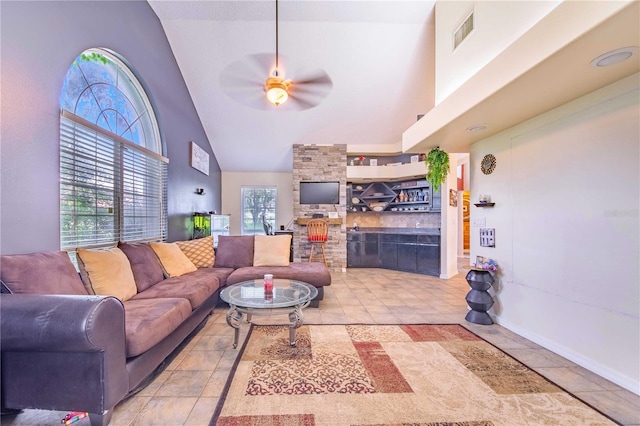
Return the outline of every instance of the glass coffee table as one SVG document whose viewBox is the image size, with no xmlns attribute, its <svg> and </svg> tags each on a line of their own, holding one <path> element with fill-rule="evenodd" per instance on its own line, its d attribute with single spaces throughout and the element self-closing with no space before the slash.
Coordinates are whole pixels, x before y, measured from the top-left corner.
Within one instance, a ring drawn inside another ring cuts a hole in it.
<svg viewBox="0 0 640 426">
<path fill-rule="evenodd" d="M 247 314 L 247 322 L 251 321 L 252 314 L 264 316 L 288 314 L 290 323 L 290 345 L 295 347 L 296 329 L 303 324 L 303 315 L 302 311 L 318 294 L 316 287 L 301 281 L 285 279 L 273 279 L 273 292 L 265 292 L 264 279 L 256 279 L 235 284 L 223 289 L 220 295 L 221 299 L 229 304 L 230 308 L 226 316 L 227 323 L 235 330 L 233 347 L 236 348 L 239 340 L 239 329 L 243 314 Z"/>
</svg>

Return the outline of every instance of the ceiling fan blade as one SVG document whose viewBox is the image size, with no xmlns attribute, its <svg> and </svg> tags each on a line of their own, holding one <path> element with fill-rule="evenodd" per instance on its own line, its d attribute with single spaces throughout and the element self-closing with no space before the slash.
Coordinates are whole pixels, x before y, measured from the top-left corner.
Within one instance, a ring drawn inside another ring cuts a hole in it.
<svg viewBox="0 0 640 426">
<path fill-rule="evenodd" d="M 289 94 L 295 105 L 295 109 L 302 110 L 313 108 L 319 104 L 327 97 L 333 86 L 332 80 L 326 72 L 322 70 L 316 70 L 311 72 L 303 73 L 294 76 L 289 92 Z"/>
<path fill-rule="evenodd" d="M 307 98 L 303 96 L 297 96 L 293 94 L 289 96 L 289 101 L 286 103 L 290 103 L 290 109 L 295 110 L 304 110 L 311 109 L 319 105 L 322 99 L 312 101 Z"/>
<path fill-rule="evenodd" d="M 333 85 L 333 83 L 329 75 L 324 71 L 319 69 L 310 72 L 300 73 L 296 73 L 293 80 L 297 85 L 301 85 L 312 86 L 319 85 L 328 86 L 329 90 Z"/>
<path fill-rule="evenodd" d="M 275 69 L 275 55 L 265 53 L 259 53 L 245 56 L 241 59 L 233 62 L 223 69 L 219 79 L 220 86 L 227 95 L 238 102 L 252 108 L 264 110 L 305 110 L 317 106 L 329 93 L 333 85 L 332 80 L 324 70 L 316 70 L 298 73 L 291 81 L 288 92 L 290 100 L 278 108 L 268 102 L 265 92 L 265 82 L 272 74 Z M 284 67 L 279 67 L 278 73 L 282 78 L 286 75 Z M 280 63 L 282 64 L 282 55 Z"/>
<path fill-rule="evenodd" d="M 239 60 L 233 62 L 223 69 L 219 78 L 219 82 L 222 89 L 228 96 L 246 106 L 257 109 L 267 109 L 268 107 L 264 92 L 264 83 L 270 71 L 271 64 L 274 60 L 273 55 L 265 54 L 254 54 L 246 56 Z"/>
</svg>

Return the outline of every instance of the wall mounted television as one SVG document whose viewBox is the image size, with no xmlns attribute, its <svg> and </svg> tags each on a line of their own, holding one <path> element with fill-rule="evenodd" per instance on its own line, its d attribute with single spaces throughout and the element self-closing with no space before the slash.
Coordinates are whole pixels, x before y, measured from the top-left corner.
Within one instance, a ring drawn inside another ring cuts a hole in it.
<svg viewBox="0 0 640 426">
<path fill-rule="evenodd" d="M 339 182 L 335 181 L 326 181 L 322 182 L 318 181 L 313 182 L 309 181 L 300 181 L 300 204 L 339 204 Z"/>
</svg>

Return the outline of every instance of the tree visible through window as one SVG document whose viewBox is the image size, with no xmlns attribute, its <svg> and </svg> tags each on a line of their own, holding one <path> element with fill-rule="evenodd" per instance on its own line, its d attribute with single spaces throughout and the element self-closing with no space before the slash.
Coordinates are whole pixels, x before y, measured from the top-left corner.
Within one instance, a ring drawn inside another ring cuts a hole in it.
<svg viewBox="0 0 640 426">
<path fill-rule="evenodd" d="M 156 241 L 165 239 L 167 225 L 166 212 L 166 189 L 167 159 L 163 157 L 157 122 L 150 102 L 143 88 L 130 69 L 113 53 L 100 49 L 90 49 L 78 56 L 68 70 L 61 94 L 60 149 L 60 205 L 61 249 L 72 250 L 78 247 L 107 247 L 119 241 Z"/>
<path fill-rule="evenodd" d="M 265 186 L 248 186 L 242 188 L 242 229 L 241 231 L 243 235 L 260 234 L 264 234 L 270 232 L 275 229 L 276 217 L 276 210 L 277 188 Z"/>
</svg>

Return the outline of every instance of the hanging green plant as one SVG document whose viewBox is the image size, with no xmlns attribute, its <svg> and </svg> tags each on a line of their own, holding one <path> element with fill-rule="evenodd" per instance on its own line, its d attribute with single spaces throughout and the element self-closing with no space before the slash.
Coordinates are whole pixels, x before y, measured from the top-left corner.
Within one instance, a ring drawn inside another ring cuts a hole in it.
<svg viewBox="0 0 640 426">
<path fill-rule="evenodd" d="M 444 182 L 449 171 L 449 155 L 438 147 L 431 150 L 427 155 L 425 160 L 425 164 L 428 168 L 426 178 L 433 186 L 436 191 L 440 189 L 440 185 Z"/>
</svg>

